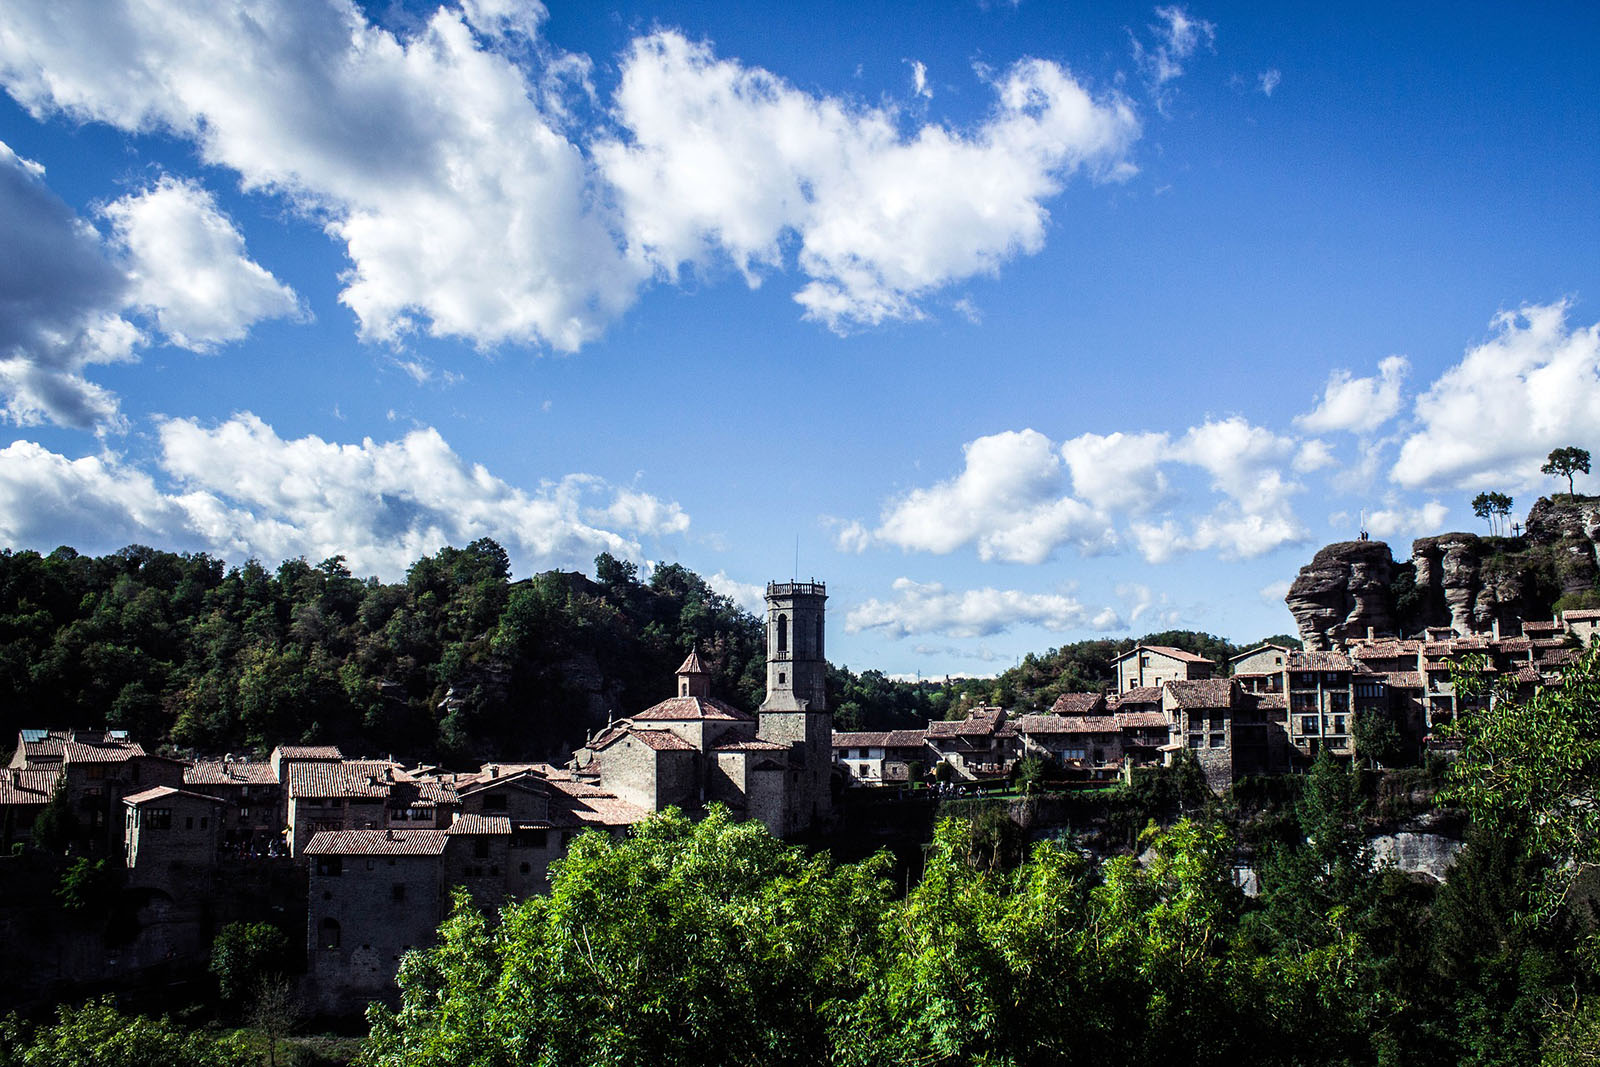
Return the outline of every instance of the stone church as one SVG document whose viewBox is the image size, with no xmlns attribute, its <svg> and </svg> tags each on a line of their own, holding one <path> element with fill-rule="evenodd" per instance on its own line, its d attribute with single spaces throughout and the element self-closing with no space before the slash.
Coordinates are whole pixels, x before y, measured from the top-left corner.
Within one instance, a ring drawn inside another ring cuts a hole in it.
<svg viewBox="0 0 1600 1067">
<path fill-rule="evenodd" d="M 723 803 L 739 817 L 759 820 L 775 835 L 797 835 L 825 822 L 831 813 L 832 723 L 825 690 L 825 585 L 815 582 L 769 583 L 766 590 L 767 679 L 765 700 L 754 715 L 711 695 L 709 674 L 693 650 L 677 671 L 676 694 L 632 716 L 611 723 L 574 754 L 573 769 L 622 799 L 654 812 L 672 806 L 695 812 L 710 803 Z"/>
</svg>

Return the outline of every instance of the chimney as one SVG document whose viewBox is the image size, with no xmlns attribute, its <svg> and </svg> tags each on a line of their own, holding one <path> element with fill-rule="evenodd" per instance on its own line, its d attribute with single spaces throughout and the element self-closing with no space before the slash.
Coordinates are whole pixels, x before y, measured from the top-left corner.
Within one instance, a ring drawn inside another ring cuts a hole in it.
<svg viewBox="0 0 1600 1067">
<path fill-rule="evenodd" d="M 1491 630 L 1492 638 L 1498 641 L 1501 636 L 1501 626 L 1499 618 L 1497 617 L 1491 621 Z"/>
<path fill-rule="evenodd" d="M 1375 639 L 1375 628 L 1369 625 L 1367 628 L 1367 638 L 1369 642 Z"/>
</svg>

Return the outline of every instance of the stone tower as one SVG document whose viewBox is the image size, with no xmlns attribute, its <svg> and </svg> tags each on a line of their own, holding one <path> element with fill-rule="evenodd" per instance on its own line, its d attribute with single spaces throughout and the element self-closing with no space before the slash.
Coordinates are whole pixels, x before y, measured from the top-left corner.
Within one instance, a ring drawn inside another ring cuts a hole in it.
<svg viewBox="0 0 1600 1067">
<path fill-rule="evenodd" d="M 767 618 L 767 695 L 759 710 L 758 738 L 791 746 L 791 766 L 786 780 L 788 832 L 803 830 L 826 818 L 831 809 L 832 722 L 826 695 L 825 625 L 825 584 L 816 582 L 769 583 L 766 592 Z"/>
</svg>

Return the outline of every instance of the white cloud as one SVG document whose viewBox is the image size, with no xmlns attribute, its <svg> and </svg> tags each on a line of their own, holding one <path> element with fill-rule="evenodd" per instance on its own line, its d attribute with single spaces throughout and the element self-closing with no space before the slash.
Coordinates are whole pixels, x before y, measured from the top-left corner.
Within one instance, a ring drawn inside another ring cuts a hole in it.
<svg viewBox="0 0 1600 1067">
<path fill-rule="evenodd" d="M 928 83 L 926 65 L 920 61 L 911 61 L 913 95 L 930 100 L 934 93 Z"/>
<path fill-rule="evenodd" d="M 1449 507 L 1436 500 L 1431 500 L 1419 506 L 1407 506 L 1392 499 L 1386 506 L 1371 512 L 1365 517 L 1366 529 L 1372 536 L 1381 539 L 1404 533 L 1414 537 L 1432 534 L 1439 532 L 1449 514 Z"/>
<path fill-rule="evenodd" d="M 340 299 L 357 312 L 365 337 L 393 342 L 424 322 L 431 333 L 482 342 L 543 341 L 559 349 L 576 349 L 632 300 L 641 275 L 615 245 L 608 222 L 591 209 L 593 187 L 582 152 L 556 128 L 564 111 L 547 86 L 530 84 L 514 61 L 485 49 L 457 10 L 440 9 L 405 40 L 371 24 L 344 0 L 293 4 L 262 11 L 244 0 L 191 0 L 156 5 L 137 0 L 19 0 L 0 9 L 0 81 L 38 118 L 57 111 L 131 131 L 162 131 L 195 141 L 205 162 L 237 171 L 246 188 L 281 193 L 344 244 L 352 264 Z M 495 0 L 467 5 L 479 27 L 532 33 L 539 12 Z"/>
<path fill-rule="evenodd" d="M 1292 583 L 1288 580 L 1279 580 L 1267 584 L 1258 590 L 1258 594 L 1263 602 L 1275 606 L 1282 605 L 1288 593 Z"/>
<path fill-rule="evenodd" d="M 363 338 L 398 345 L 415 329 L 486 345 L 517 341 L 572 351 L 598 336 L 652 277 L 675 279 L 681 267 L 731 260 L 750 280 L 793 263 L 807 279 L 795 296 L 807 315 L 837 330 L 920 315 L 925 296 L 1042 248 L 1050 215 L 1045 204 L 1079 170 L 1099 179 L 1123 179 L 1140 126 L 1129 103 L 1115 92 L 1096 96 L 1054 62 L 1023 59 L 996 78 L 990 115 L 967 131 L 930 123 L 905 132 L 901 113 L 800 91 L 767 71 L 728 60 L 668 29 L 637 38 L 620 60 L 621 81 L 607 113 L 598 111 L 587 57 L 560 52 L 538 37 L 544 6 L 497 0 L 442 7 L 401 35 L 375 25 L 351 0 L 312 0 L 262 11 L 250 0 L 16 0 L 0 8 L 0 83 L 39 119 L 55 114 L 192 140 L 204 162 L 236 171 L 245 190 L 278 194 L 343 245 L 350 262 L 340 299 L 357 314 Z M 931 93 L 919 63 L 912 79 L 921 96 Z"/>
<path fill-rule="evenodd" d="M 1044 60 L 1021 60 L 995 82 L 996 105 L 985 121 L 966 134 L 930 124 L 903 135 L 897 113 L 804 93 L 766 71 L 715 57 L 709 47 L 666 30 L 635 41 L 624 61 L 614 111 L 628 138 L 594 146 L 595 159 L 618 193 L 630 248 L 662 276 L 675 279 L 683 265 L 708 265 L 725 256 L 755 285 L 763 269 L 782 265 L 786 235 L 798 237 L 798 266 L 811 280 L 795 297 L 809 316 L 836 330 L 921 315 L 919 300 L 934 290 L 970 276 L 994 273 L 1006 259 L 1041 248 L 1049 215 L 1044 204 L 1072 173 L 1085 168 L 1099 178 L 1120 178 L 1133 171 L 1125 156 L 1140 129 L 1129 104 L 1117 96 L 1096 99 L 1065 70 Z"/>
<path fill-rule="evenodd" d="M 1060 544 L 1073 541 L 1087 554 L 1103 551 L 1115 542 L 1106 520 L 1083 503 L 1063 494 L 1063 462 L 1047 437 L 1030 429 L 981 437 L 964 446 L 965 468 L 956 478 L 929 488 L 914 489 L 888 506 L 874 537 L 905 549 L 944 554 L 974 542 L 982 559 L 1027 563 L 1043 563 Z"/>
<path fill-rule="evenodd" d="M 142 192 L 130 194 L 105 206 L 101 212 L 111 225 L 113 243 L 120 249 L 130 278 L 130 304 L 151 315 L 171 343 L 196 351 L 208 351 L 220 343 L 241 340 L 255 321 L 304 314 L 294 292 L 246 255 L 243 236 L 218 208 L 211 194 L 195 182 L 167 177 Z"/>
<path fill-rule="evenodd" d="M 1018 625 L 1032 625 L 1058 631 L 1086 628 L 1098 614 L 1071 597 L 1058 594 L 1040 594 L 990 588 L 953 592 L 938 583 L 920 583 L 901 577 L 892 584 L 897 597 L 891 601 L 869 600 L 847 613 L 846 631 L 880 630 L 896 638 L 917 634 L 935 633 L 954 638 L 982 637 L 1004 632 Z"/>
<path fill-rule="evenodd" d="M 1208 49 L 1214 46 L 1216 29 L 1213 23 L 1190 15 L 1186 9 L 1177 5 L 1156 7 L 1155 14 L 1160 21 L 1148 27 L 1155 40 L 1154 46 L 1148 47 L 1136 36 L 1131 36 L 1134 59 L 1144 76 L 1159 109 L 1165 110 L 1167 84 L 1183 75 L 1185 62 L 1203 47 Z"/>
<path fill-rule="evenodd" d="M 1398 485 L 1513 490 L 1550 484 L 1538 471 L 1550 449 L 1600 440 L 1600 324 L 1570 329 L 1567 323 L 1568 304 L 1532 305 L 1497 315 L 1490 338 L 1468 350 L 1462 360 L 1444 373 L 1414 403 L 1419 429 L 1405 439 L 1390 474 Z"/>
<path fill-rule="evenodd" d="M 1330 375 L 1320 401 L 1312 411 L 1296 418 L 1296 424 L 1313 433 L 1344 431 L 1360 434 L 1371 434 L 1401 411 L 1402 403 L 1401 388 L 1410 366 L 1405 357 L 1395 355 L 1381 361 L 1377 377 L 1354 378 L 1348 370 L 1336 369 Z"/>
<path fill-rule="evenodd" d="M 0 256 L 0 390 L 5 418 L 26 426 L 46 421 L 77 428 L 120 426 L 119 406 L 115 395 L 83 377 L 87 366 L 131 360 L 140 337 L 138 329 L 120 315 L 128 291 L 125 275 L 107 259 L 99 235 L 43 183 L 44 168 L 0 143 L 0 234 L 4 234 L 5 253 Z"/>
<path fill-rule="evenodd" d="M 1296 451 L 1293 466 L 1297 472 L 1310 473 L 1333 465 L 1337 462 L 1329 445 L 1320 439 L 1312 439 L 1303 442 Z"/>
<path fill-rule="evenodd" d="M 247 412 L 210 428 L 183 418 L 159 423 L 160 467 L 170 485 L 159 488 L 151 474 L 110 457 L 71 460 L 24 441 L 0 452 L 0 532 L 13 544 L 112 548 L 136 540 L 204 548 L 236 561 L 252 556 L 271 561 L 303 555 L 314 560 L 343 553 L 354 571 L 397 580 L 415 558 L 444 546 L 490 536 L 506 547 L 520 572 L 552 567 L 583 568 L 601 551 L 641 561 L 641 538 L 681 532 L 690 521 L 677 505 L 579 473 L 545 482 L 532 491 L 508 485 L 480 465 L 466 463 L 432 427 L 415 430 L 396 441 L 340 444 L 309 436 L 287 441 Z"/>
<path fill-rule="evenodd" d="M 1281 82 L 1282 76 L 1280 71 L 1275 68 L 1271 68 L 1258 75 L 1258 83 L 1261 93 L 1270 98 Z"/>
<path fill-rule="evenodd" d="M 835 544 L 840 551 L 855 554 L 865 551 L 872 541 L 872 533 L 859 520 L 843 521 L 834 520 L 831 524 L 836 525 Z"/>
<path fill-rule="evenodd" d="M 1061 452 L 1069 467 L 1076 493 L 1094 507 L 1136 513 L 1158 506 L 1167 497 L 1169 486 L 1159 464 L 1168 456 L 1170 445 L 1168 435 L 1160 433 L 1130 434 L 1115 432 L 1109 435 L 1083 434 L 1062 444 Z"/>
<path fill-rule="evenodd" d="M 745 610 L 759 617 L 765 617 L 765 584 L 743 582 L 730 577 L 725 571 L 720 570 L 704 580 L 715 591 L 728 597 Z"/>
<path fill-rule="evenodd" d="M 1285 468 L 1295 461 L 1318 462 L 1317 452 L 1236 416 L 1202 423 L 1175 439 L 1164 433 L 1081 435 L 1056 449 L 1045 436 L 1031 429 L 981 437 L 965 445 L 965 469 L 953 479 L 908 492 L 888 505 L 872 539 L 906 549 L 944 554 L 971 543 L 982 559 L 1031 564 L 1042 563 L 1063 545 L 1074 544 L 1084 556 L 1115 550 L 1122 542 L 1114 516 L 1133 516 L 1126 533 L 1149 562 L 1161 562 L 1188 551 L 1214 550 L 1227 559 L 1255 557 L 1308 536 L 1289 503 L 1303 487 L 1285 476 Z M 1224 498 L 1211 512 L 1179 522 L 1167 470 L 1176 465 L 1195 467 L 1209 475 L 1212 491 Z M 840 546 L 866 547 L 857 529 Z M 1070 469 L 1077 497 L 1067 494 L 1064 475 Z"/>
</svg>

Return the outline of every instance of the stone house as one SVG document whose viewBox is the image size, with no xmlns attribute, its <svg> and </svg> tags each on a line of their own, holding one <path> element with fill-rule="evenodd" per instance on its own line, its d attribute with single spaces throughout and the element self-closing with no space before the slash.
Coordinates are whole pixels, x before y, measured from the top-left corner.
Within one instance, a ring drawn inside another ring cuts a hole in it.
<svg viewBox="0 0 1600 1067">
<path fill-rule="evenodd" d="M 286 764 L 287 826 L 287 843 L 289 855 L 298 857 L 315 834 L 322 831 L 351 830 L 377 830 L 385 828 L 387 803 L 398 765 L 388 761 L 344 761 L 306 760 Z"/>
<path fill-rule="evenodd" d="M 1233 657 L 1230 661 L 1230 676 L 1237 680 L 1242 688 L 1250 692 L 1281 692 L 1286 664 L 1292 650 L 1282 645 L 1264 644 Z"/>
<path fill-rule="evenodd" d="M 184 789 L 214 797 L 224 802 L 222 846 L 225 850 L 246 854 L 263 854 L 282 845 L 284 828 L 287 824 L 287 809 L 284 788 L 270 762 L 225 758 L 221 760 L 198 760 L 183 769 Z"/>
<path fill-rule="evenodd" d="M 1115 777 L 1124 759 L 1121 725 L 1116 714 L 1103 712 L 1101 714 L 1064 716 L 1055 714 L 1024 715 L 1013 719 L 1011 724 L 1017 735 L 1021 757 L 1036 757 L 1070 770 L 1080 772 L 1091 780 L 1106 780 Z"/>
<path fill-rule="evenodd" d="M 1136 688 L 1149 687 L 1159 688 L 1168 681 L 1181 680 L 1188 681 L 1212 678 L 1216 666 L 1214 661 L 1175 647 L 1139 645 L 1113 660 L 1117 675 L 1117 689 L 1120 694 Z"/>
<path fill-rule="evenodd" d="M 848 783 L 875 786 L 907 783 L 920 775 L 921 769 L 937 758 L 929 753 L 925 730 L 894 730 L 870 732 L 833 732 L 834 763 L 847 777 Z"/>
<path fill-rule="evenodd" d="M 130 884 L 162 889 L 172 895 L 199 888 L 195 883 L 217 867 L 226 803 L 216 797 L 167 786 L 158 786 L 124 798 L 123 858 Z"/>
<path fill-rule="evenodd" d="M 1586 647 L 1594 645 L 1596 634 L 1600 632 L 1600 609 L 1587 608 L 1589 609 L 1570 609 L 1562 613 L 1562 623 L 1567 632 L 1577 639 Z"/>
<path fill-rule="evenodd" d="M 8 767 L 0 771 L 0 848 L 8 852 L 15 843 L 31 840 L 33 827 L 39 815 L 52 800 L 61 773 L 58 767 L 27 769 Z"/>
<path fill-rule="evenodd" d="M 1005 710 L 993 707 L 981 707 L 972 710 L 963 720 L 930 721 L 926 734 L 927 744 L 935 759 L 949 765 L 959 777 L 968 778 L 1001 776 L 1009 773 L 1018 753 L 1017 733 L 1007 722 Z"/>
<path fill-rule="evenodd" d="M 444 856 L 451 837 L 444 829 L 317 830 L 301 849 L 309 862 L 307 937 L 308 982 L 316 1010 L 337 1013 L 359 1012 L 370 999 L 392 1000 L 396 992 L 394 980 L 403 953 L 432 944 L 450 903 Z"/>
<path fill-rule="evenodd" d="M 1169 765 L 1175 752 L 1185 748 L 1195 757 L 1213 791 L 1221 792 L 1245 776 L 1286 773 L 1293 766 L 1293 754 L 1285 727 L 1286 702 L 1280 693 L 1248 693 L 1232 679 L 1169 682 L 1163 689 L 1164 713 L 1171 725 L 1173 739 L 1165 748 Z"/>
</svg>

